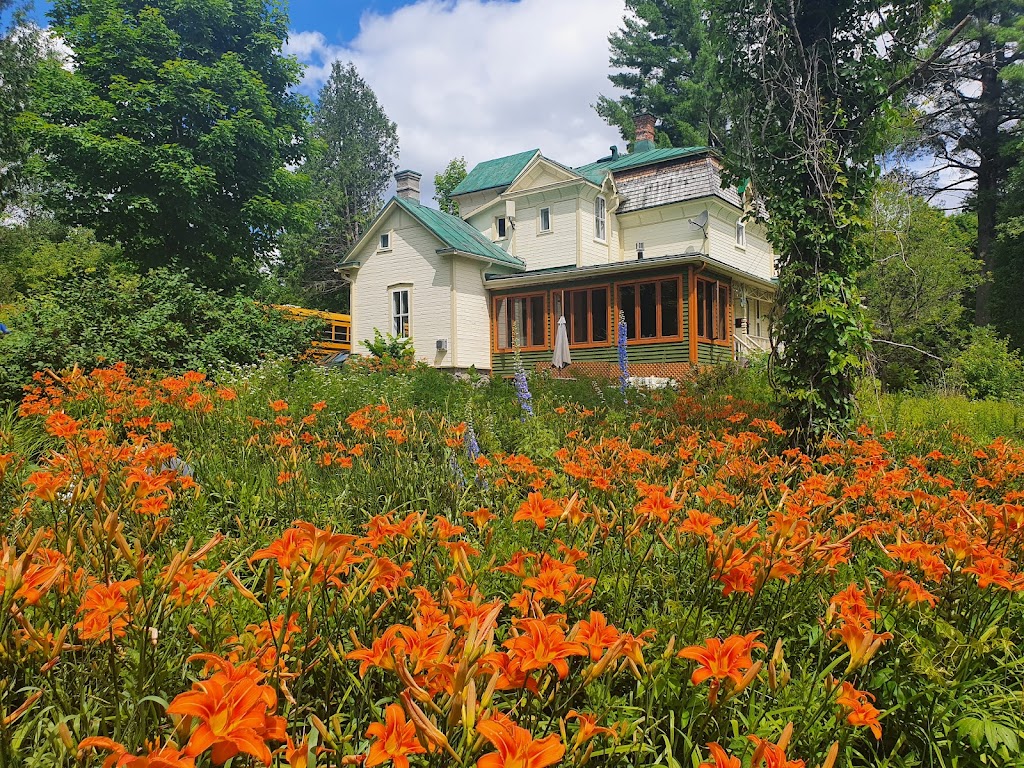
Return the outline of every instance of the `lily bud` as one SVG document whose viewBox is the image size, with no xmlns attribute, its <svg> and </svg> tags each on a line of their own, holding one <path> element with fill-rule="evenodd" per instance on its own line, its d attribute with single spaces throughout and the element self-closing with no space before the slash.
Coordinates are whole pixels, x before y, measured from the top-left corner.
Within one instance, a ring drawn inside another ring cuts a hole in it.
<svg viewBox="0 0 1024 768">
<path fill-rule="evenodd" d="M 832 745 L 821 767 L 822 768 L 833 768 L 837 758 L 839 750 L 839 742 L 835 741 Z"/>
</svg>

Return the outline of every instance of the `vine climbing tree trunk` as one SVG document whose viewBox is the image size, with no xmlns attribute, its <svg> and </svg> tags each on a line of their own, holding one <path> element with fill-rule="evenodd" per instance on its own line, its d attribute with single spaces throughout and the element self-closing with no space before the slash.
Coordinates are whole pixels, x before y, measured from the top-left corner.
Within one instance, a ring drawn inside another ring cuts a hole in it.
<svg viewBox="0 0 1024 768">
<path fill-rule="evenodd" d="M 895 0 L 881 7 L 872 0 L 808 0 L 710 0 L 715 43 L 722 61 L 729 62 L 724 77 L 732 98 L 729 158 L 734 178 L 748 178 L 767 207 L 766 225 L 778 258 L 780 284 L 776 336 L 780 346 L 771 371 L 784 399 L 788 424 L 797 440 L 807 447 L 826 433 L 846 428 L 854 413 L 854 386 L 871 341 L 854 278 L 864 265 L 856 244 L 878 167 L 876 160 L 894 115 L 893 102 L 928 62 L 916 58 L 935 19 L 936 0 Z"/>
</svg>

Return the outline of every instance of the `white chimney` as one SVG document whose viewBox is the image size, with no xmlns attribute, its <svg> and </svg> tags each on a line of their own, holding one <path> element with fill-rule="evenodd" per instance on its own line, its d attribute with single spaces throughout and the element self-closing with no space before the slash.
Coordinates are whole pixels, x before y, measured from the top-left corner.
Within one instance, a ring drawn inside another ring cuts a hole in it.
<svg viewBox="0 0 1024 768">
<path fill-rule="evenodd" d="M 395 173 L 395 178 L 397 185 L 396 193 L 398 197 L 408 199 L 419 204 L 420 198 L 420 181 L 423 174 L 410 170 L 402 170 Z"/>
</svg>

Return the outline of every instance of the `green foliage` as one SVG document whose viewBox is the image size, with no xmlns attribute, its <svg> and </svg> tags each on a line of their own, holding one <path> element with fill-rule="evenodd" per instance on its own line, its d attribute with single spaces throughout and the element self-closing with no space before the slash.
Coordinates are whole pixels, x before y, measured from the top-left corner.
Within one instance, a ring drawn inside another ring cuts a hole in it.
<svg viewBox="0 0 1024 768">
<path fill-rule="evenodd" d="M 937 382 L 966 337 L 965 299 L 979 282 L 980 265 L 973 255 L 973 222 L 967 217 L 948 217 L 919 198 L 908 194 L 896 180 L 887 180 L 879 184 L 873 196 L 866 230 L 858 237 L 857 246 L 869 263 L 858 279 L 874 336 L 873 353 L 878 376 L 886 390 L 907 389 Z"/>
<path fill-rule="evenodd" d="M 290 240 L 283 252 L 287 280 L 308 297 L 321 297 L 323 308 L 347 311 L 347 299 L 340 296 L 347 284 L 334 269 L 366 229 L 380 210 L 384 193 L 395 169 L 398 151 L 397 126 L 387 116 L 375 95 L 353 65 L 335 61 L 330 76 L 320 92 L 311 132 L 315 141 L 308 161 L 303 169 L 310 179 L 313 199 L 319 207 L 312 231 Z"/>
<path fill-rule="evenodd" d="M 1007 279 L 1014 281 L 1019 274 L 999 256 L 996 239 L 1002 201 L 1016 206 L 1015 191 L 1006 188 L 1007 174 L 1020 160 L 1013 147 L 1019 139 L 1019 125 L 1024 116 L 1024 71 L 1019 52 L 1024 40 L 1024 2 L 1020 0 L 954 0 L 942 5 L 943 13 L 932 37 L 942 41 L 955 27 L 960 29 L 955 41 L 939 57 L 910 99 L 910 110 L 916 118 L 917 130 L 904 145 L 907 153 L 924 155 L 930 162 L 916 163 L 923 183 L 935 191 L 972 192 L 970 204 L 977 221 L 977 255 L 983 264 L 983 280 L 978 286 L 974 302 L 975 322 L 982 326 L 994 321 L 1002 334 L 1016 332 L 1015 307 L 1001 288 Z"/>
<path fill-rule="evenodd" d="M 991 297 L 993 325 L 1010 339 L 1012 347 L 1024 350 L 1024 323 L 1021 323 L 1020 312 L 1021 301 L 1024 296 L 1024 164 L 1018 162 L 1009 173 L 1006 182 L 1001 188 L 1002 195 L 999 212 L 998 240 L 994 246 L 994 278 Z M 1024 142 L 1018 141 L 1008 147 L 1011 157 L 1024 158 Z"/>
<path fill-rule="evenodd" d="M 372 356 L 385 364 L 396 363 L 407 365 L 411 365 L 414 359 L 414 348 L 412 338 L 397 336 L 389 333 L 385 335 L 375 328 L 373 340 L 362 340 L 362 345 L 369 351 Z"/>
<path fill-rule="evenodd" d="M 455 216 L 459 216 L 459 203 L 451 198 L 451 193 L 467 175 L 467 164 L 465 158 L 460 156 L 452 159 L 443 171 L 434 177 L 435 191 L 434 200 L 438 202 L 440 210 Z"/>
<path fill-rule="evenodd" d="M 68 230 L 49 221 L 41 220 L 26 225 L 0 228 L 0 304 L 16 304 L 57 287 L 79 273 L 107 272 L 119 274 L 126 278 L 133 272 L 132 266 L 124 261 L 119 247 L 97 242 L 91 231 L 82 229 Z"/>
<path fill-rule="evenodd" d="M 626 93 L 617 99 L 601 96 L 594 108 L 609 124 L 618 128 L 626 142 L 632 142 L 635 136 L 633 117 L 647 111 L 660 119 L 657 144 L 678 147 L 716 145 L 723 133 L 725 118 L 717 75 L 718 61 L 709 36 L 705 4 L 702 0 L 627 0 L 623 28 L 610 36 L 612 67 L 617 70 L 609 78 L 614 85 Z"/>
<path fill-rule="evenodd" d="M 218 369 L 228 364 L 253 364 L 268 356 L 294 356 L 306 350 L 317 329 L 317 323 L 303 324 L 288 320 L 280 313 L 241 296 L 227 297 L 194 284 L 182 273 L 161 267 L 141 276 L 80 268 L 52 287 L 49 293 L 31 296 L 9 323 L 12 332 L 0 339 L 0 397 L 15 397 L 36 372 L 49 369 L 57 371 L 77 365 L 88 367 L 102 361 L 123 361 L 137 369 L 151 369 L 163 372 Z"/>
<path fill-rule="evenodd" d="M 1018 351 L 1009 349 L 1008 339 L 999 336 L 992 328 L 979 327 L 972 330 L 970 343 L 954 360 L 950 372 L 950 382 L 962 388 L 966 394 L 975 399 L 1011 399 L 1018 400 L 1024 397 L 1024 359 Z"/>
<path fill-rule="evenodd" d="M 6 30 L 0 25 L 0 215 L 15 195 L 21 173 L 21 166 L 26 150 L 24 141 L 16 129 L 17 120 L 24 108 L 29 94 L 29 83 L 38 59 L 37 33 L 25 24 L 20 9 L 13 9 L 13 23 Z M 15 0 L 0 0 L 0 17 L 12 10 Z"/>
<path fill-rule="evenodd" d="M 74 49 L 73 72 L 51 60 L 41 65 L 34 81 L 30 112 L 23 121 L 32 146 L 46 161 L 37 164 L 46 204 L 66 223 L 93 228 L 101 240 L 121 243 L 127 256 L 145 267 L 172 265 L 189 269 L 194 278 L 209 285 L 230 285 L 249 280 L 262 260 L 272 253 L 283 230 L 307 218 L 304 181 L 286 167 L 303 159 L 308 101 L 292 92 L 302 70 L 296 59 L 280 54 L 289 29 L 286 13 L 262 0 L 183 0 L 56 0 L 50 12 L 53 31 Z"/>
<path fill-rule="evenodd" d="M 848 425 L 854 414 L 854 384 L 870 342 L 855 279 L 866 263 L 856 243 L 893 112 L 893 99 L 909 82 L 915 60 L 932 18 L 933 0 L 900 0 L 880 8 L 870 0 L 856 0 L 795 4 L 782 0 L 764 0 L 740 5 L 727 0 L 708 0 L 716 50 L 728 67 L 722 75 L 731 113 L 730 158 L 733 179 L 749 178 L 771 214 L 766 223 L 780 269 L 778 338 L 784 351 L 773 366 L 774 380 L 785 393 L 788 424 L 803 442 Z"/>
</svg>

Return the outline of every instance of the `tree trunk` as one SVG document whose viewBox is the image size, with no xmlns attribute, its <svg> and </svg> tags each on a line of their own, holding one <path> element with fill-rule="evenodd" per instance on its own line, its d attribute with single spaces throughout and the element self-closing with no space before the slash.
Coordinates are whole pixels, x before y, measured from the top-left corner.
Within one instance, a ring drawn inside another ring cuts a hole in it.
<svg viewBox="0 0 1024 768">
<path fill-rule="evenodd" d="M 987 8 L 979 13 L 979 22 L 982 32 L 978 40 L 978 51 L 981 67 L 981 92 L 979 106 L 979 165 L 977 181 L 977 256 L 983 266 L 983 279 L 976 292 L 975 311 L 975 324 L 981 326 L 991 323 L 990 301 L 995 263 L 994 245 L 996 234 L 996 217 L 1002 161 L 1000 147 L 1001 84 L 999 78 L 999 66 L 1001 62 L 1001 46 L 995 44 L 990 34 L 991 10 Z"/>
</svg>

